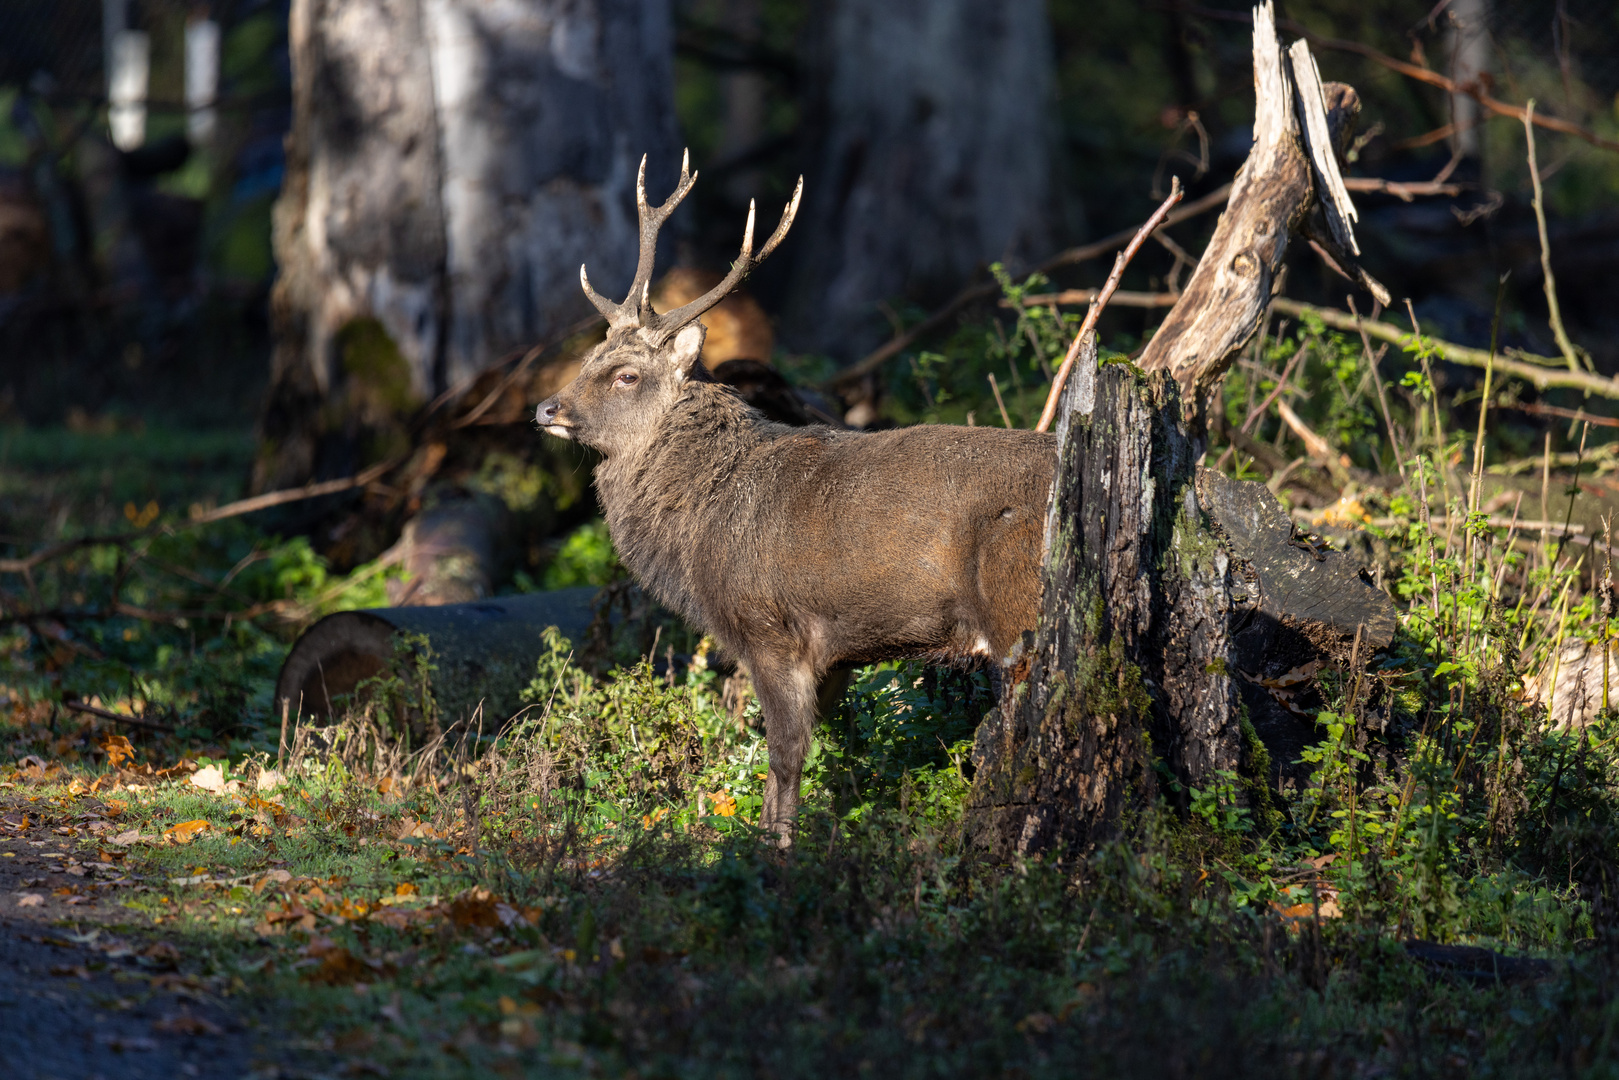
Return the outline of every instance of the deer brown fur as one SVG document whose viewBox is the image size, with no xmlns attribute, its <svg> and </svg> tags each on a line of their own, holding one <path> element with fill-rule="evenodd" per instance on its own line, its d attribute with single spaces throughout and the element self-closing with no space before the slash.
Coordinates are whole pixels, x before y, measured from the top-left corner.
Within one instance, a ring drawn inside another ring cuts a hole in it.
<svg viewBox="0 0 1619 1080">
<path fill-rule="evenodd" d="M 683 164 L 681 184 L 663 207 L 648 208 L 642 193 L 642 267 L 624 305 L 612 305 L 584 287 L 609 320 L 607 339 L 588 355 L 576 380 L 538 407 L 536 421 L 549 433 L 594 447 L 604 456 L 594 476 L 613 542 L 625 566 L 659 599 L 715 638 L 747 667 L 762 707 L 770 759 L 761 823 L 788 838 L 816 714 L 816 685 L 833 668 L 904 656 L 955 664 L 1003 660 L 1038 616 L 1045 507 L 1055 465 L 1054 437 L 1027 431 L 934 425 L 870 433 L 772 423 L 711 377 L 699 361 L 705 329 L 696 319 L 774 248 L 791 224 L 798 195 L 758 257 L 751 256 L 751 208 L 741 259 L 715 291 L 675 312 L 655 316 L 646 300 L 655 232 L 695 180 Z"/>
</svg>

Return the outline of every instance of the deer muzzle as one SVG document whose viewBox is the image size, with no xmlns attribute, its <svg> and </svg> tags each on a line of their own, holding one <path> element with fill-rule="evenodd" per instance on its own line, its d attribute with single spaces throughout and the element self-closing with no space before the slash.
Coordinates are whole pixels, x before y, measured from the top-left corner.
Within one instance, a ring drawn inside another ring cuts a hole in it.
<svg viewBox="0 0 1619 1080">
<path fill-rule="evenodd" d="M 571 426 L 560 421 L 561 404 L 557 395 L 539 404 L 536 411 L 535 420 L 537 425 L 551 435 L 565 439 L 572 440 Z"/>
</svg>

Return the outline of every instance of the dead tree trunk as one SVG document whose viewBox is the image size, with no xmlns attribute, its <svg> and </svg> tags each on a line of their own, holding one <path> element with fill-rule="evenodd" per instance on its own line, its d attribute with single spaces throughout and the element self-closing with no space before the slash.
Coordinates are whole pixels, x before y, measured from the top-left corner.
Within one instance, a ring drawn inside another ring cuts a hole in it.
<svg viewBox="0 0 1619 1080">
<path fill-rule="evenodd" d="M 280 273 L 272 298 L 274 354 L 253 485 L 261 491 L 351 473 L 408 448 L 400 421 L 423 402 L 475 375 L 511 350 L 532 345 L 591 312 L 577 285 L 578 266 L 587 257 L 606 288 L 631 277 L 636 246 L 635 175 L 641 153 L 650 154 L 649 183 L 655 188 L 675 175 L 677 148 L 672 99 L 672 34 L 667 0 L 513 0 L 499 5 L 465 0 L 294 0 L 289 23 L 295 110 L 283 193 L 277 205 L 274 240 Z"/>
<path fill-rule="evenodd" d="M 821 90 L 808 109 L 817 130 L 805 191 L 792 302 L 783 332 L 797 347 L 850 359 L 873 347 L 892 332 L 880 305 L 893 299 L 938 300 L 991 260 L 1028 261 L 1054 248 L 1059 216 L 1051 173 L 1053 56 L 1048 18 L 1043 0 L 933 0 L 900 4 L 885 0 L 836 0 L 817 18 L 816 85 Z"/>
<path fill-rule="evenodd" d="M 969 834 L 999 855 L 1086 847 L 1115 827 L 1128 809 L 1152 799 L 1160 786 L 1155 764 L 1163 760 L 1176 775 L 1201 777 L 1240 766 L 1242 751 L 1235 687 L 1226 668 L 1229 558 L 1203 525 L 1193 490 L 1198 449 L 1180 425 L 1179 401 L 1172 380 L 1117 364 L 1097 371 L 1093 341 L 1071 377 L 1058 424 L 1059 466 L 1047 520 L 1048 556 L 1041 627 L 1011 670 L 999 708 L 981 725 L 973 757 L 977 769 L 968 815 Z"/>
<path fill-rule="evenodd" d="M 1327 103 L 1306 48 L 1282 55 L 1268 3 L 1255 11 L 1256 82 L 1260 95 L 1254 147 L 1219 229 L 1180 301 L 1136 368 L 1124 363 L 1097 370 L 1094 340 L 1088 342 L 1064 393 L 1058 417 L 1058 469 L 1048 512 L 1045 590 L 1041 620 L 1004 682 L 1001 702 L 980 727 L 974 751 L 976 772 L 965 824 L 969 838 L 999 857 L 1042 852 L 1081 853 L 1124 829 L 1133 811 L 1156 799 L 1166 782 L 1183 788 L 1231 784 L 1231 798 L 1250 802 L 1271 777 L 1256 775 L 1264 747 L 1243 720 L 1238 680 L 1259 682 L 1308 658 L 1356 661 L 1390 641 L 1396 624 L 1389 598 L 1363 581 L 1349 556 L 1296 545 L 1290 519 L 1268 490 L 1197 469 L 1204 436 L 1199 405 L 1256 326 L 1290 232 L 1319 208 L 1337 246 L 1354 251 L 1347 196 L 1333 197 L 1336 163 L 1327 140 Z M 1355 94 L 1345 86 L 1332 91 L 1343 128 L 1352 121 Z"/>
</svg>

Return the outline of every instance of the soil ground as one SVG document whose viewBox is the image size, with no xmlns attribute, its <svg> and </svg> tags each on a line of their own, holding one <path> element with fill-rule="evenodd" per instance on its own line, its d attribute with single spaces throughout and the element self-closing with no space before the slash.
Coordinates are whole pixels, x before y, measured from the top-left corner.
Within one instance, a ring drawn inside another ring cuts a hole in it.
<svg viewBox="0 0 1619 1080">
<path fill-rule="evenodd" d="M 0 951 L 0 1063 L 8 1080 L 136 1080 L 155 1078 L 285 1076 L 285 1044 L 268 1009 L 232 995 L 233 987 L 188 973 L 188 958 L 118 904 L 119 890 L 143 884 L 95 859 L 76 839 L 58 838 L 45 828 L 17 829 L 13 824 L 28 814 L 28 802 L 14 797 L 0 803 Z"/>
</svg>

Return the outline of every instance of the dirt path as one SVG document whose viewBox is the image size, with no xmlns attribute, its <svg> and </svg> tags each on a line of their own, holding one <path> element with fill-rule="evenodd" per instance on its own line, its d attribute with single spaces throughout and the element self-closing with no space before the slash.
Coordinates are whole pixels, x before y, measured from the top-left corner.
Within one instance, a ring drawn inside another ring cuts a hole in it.
<svg viewBox="0 0 1619 1080">
<path fill-rule="evenodd" d="M 261 1011 L 226 996 L 230 988 L 221 977 L 203 978 L 187 973 L 184 951 L 160 937 L 120 903 L 121 887 L 131 887 L 131 875 L 112 867 L 102 871 L 92 852 L 38 824 L 39 812 L 8 800 L 0 808 L 0 1066 L 7 1080 L 55 1080 L 214 1077 L 278 1077 L 285 1041 L 270 1034 Z"/>
</svg>

